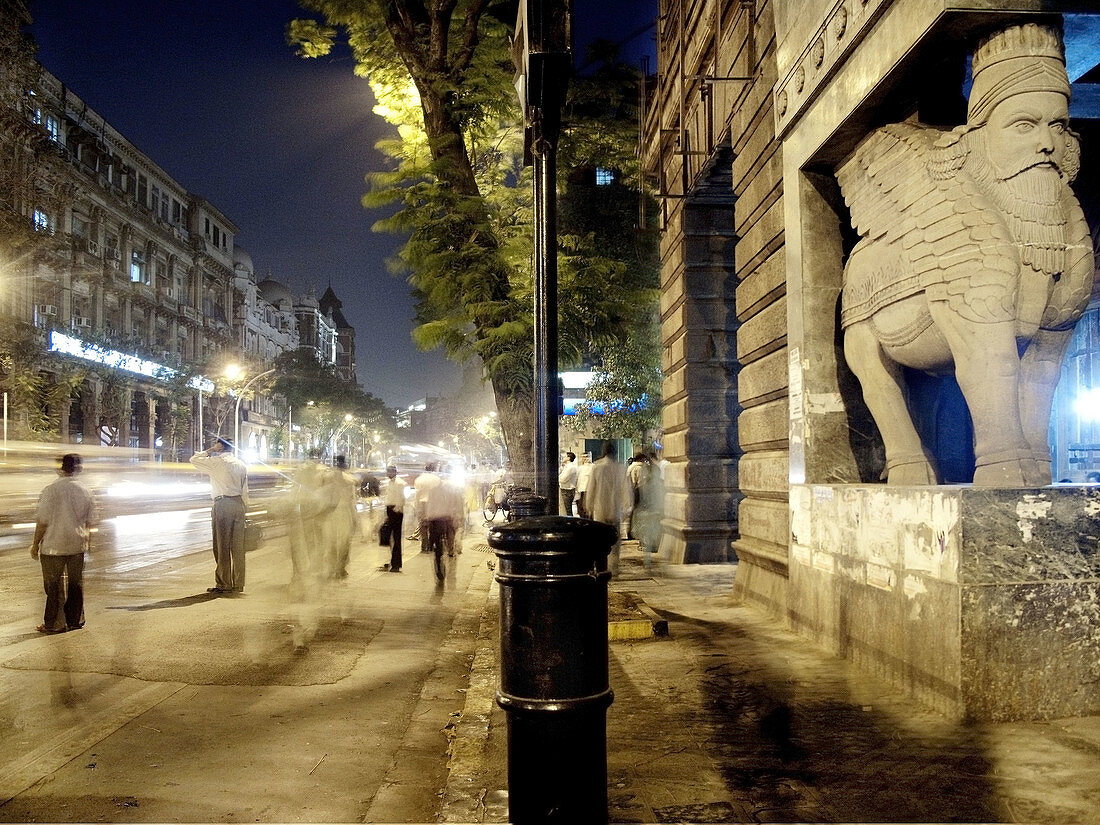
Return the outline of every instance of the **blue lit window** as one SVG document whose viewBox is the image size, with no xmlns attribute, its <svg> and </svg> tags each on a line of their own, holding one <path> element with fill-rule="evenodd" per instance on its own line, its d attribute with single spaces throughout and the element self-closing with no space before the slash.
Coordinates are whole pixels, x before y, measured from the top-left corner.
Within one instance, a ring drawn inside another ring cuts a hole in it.
<svg viewBox="0 0 1100 825">
<path fill-rule="evenodd" d="M 597 167 L 595 171 L 595 182 L 597 186 L 604 186 L 614 184 L 615 176 L 613 170 Z"/>
<path fill-rule="evenodd" d="M 148 283 L 146 276 L 146 261 L 144 253 L 134 249 L 131 256 L 130 277 L 131 282 L 146 284 Z"/>
<path fill-rule="evenodd" d="M 33 217 L 34 226 L 37 231 L 49 234 L 53 234 L 54 230 L 53 222 L 48 213 L 40 209 L 35 209 Z"/>
</svg>

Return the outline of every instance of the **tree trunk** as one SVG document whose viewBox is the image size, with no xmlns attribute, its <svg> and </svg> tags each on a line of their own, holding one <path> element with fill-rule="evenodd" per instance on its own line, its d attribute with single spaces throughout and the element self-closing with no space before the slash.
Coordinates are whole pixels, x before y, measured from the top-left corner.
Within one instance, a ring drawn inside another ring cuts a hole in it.
<svg viewBox="0 0 1100 825">
<path fill-rule="evenodd" d="M 494 393 L 503 436 L 513 468 L 516 484 L 534 489 L 534 442 L 533 397 L 531 393 L 518 394 L 500 389 L 494 381 Z"/>
</svg>

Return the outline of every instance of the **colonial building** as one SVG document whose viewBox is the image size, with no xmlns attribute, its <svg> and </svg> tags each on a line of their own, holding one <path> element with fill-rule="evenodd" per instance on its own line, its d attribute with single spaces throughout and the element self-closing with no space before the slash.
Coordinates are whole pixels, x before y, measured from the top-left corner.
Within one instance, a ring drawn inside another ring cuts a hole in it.
<svg viewBox="0 0 1100 825">
<path fill-rule="evenodd" d="M 336 355 L 335 364 L 337 373 L 343 381 L 356 384 L 355 329 L 347 320 L 342 311 L 343 303 L 335 294 L 330 284 L 319 301 L 319 308 L 324 315 L 331 320 L 336 332 Z"/>
<path fill-rule="evenodd" d="M 238 300 L 235 315 L 236 327 L 239 332 L 238 349 L 241 355 L 241 365 L 248 374 L 255 375 L 270 367 L 281 353 L 298 349 L 297 322 L 291 306 L 286 300 L 269 300 L 257 280 L 252 259 L 244 249 L 237 247 L 234 254 L 234 286 Z M 242 449 L 260 456 L 270 455 L 271 433 L 283 425 L 284 405 L 276 398 L 257 393 L 254 397 L 242 399 L 240 434 Z"/>
<path fill-rule="evenodd" d="M 1034 662 L 1034 669 L 1062 675 L 1033 688 L 1030 709 L 1005 698 L 1024 691 L 1005 676 L 1040 650 L 1066 649 L 1067 639 L 1043 636 L 1053 607 L 1037 610 L 1034 627 L 1004 618 L 1027 581 L 1035 593 L 1052 593 L 1062 585 L 1092 605 L 1098 597 L 1074 572 L 1058 583 L 1021 569 L 1018 582 L 992 571 L 979 587 L 966 579 L 984 562 L 971 560 L 964 516 L 941 525 L 931 513 L 975 506 L 970 488 L 927 487 L 902 501 L 879 484 L 887 470 L 882 441 L 843 351 L 840 298 L 843 272 L 858 236 L 837 171 L 874 129 L 893 123 L 949 131 L 967 125 L 971 55 L 991 33 L 1034 22 L 1064 31 L 1071 97 L 1069 127 L 1080 135 L 1080 167 L 1073 188 L 1095 233 L 1100 217 L 1097 207 L 1100 32 L 1094 2 L 1003 0 L 981 4 L 898 0 L 661 0 L 658 27 L 658 84 L 648 115 L 644 155 L 659 192 L 662 230 L 662 322 L 668 502 L 663 544 L 674 560 L 705 561 L 737 557 L 735 592 L 836 651 L 845 653 L 944 708 L 979 715 L 1097 711 L 1097 691 L 1063 688 L 1095 680 L 1066 657 L 1057 664 Z M 1083 482 L 1096 457 L 1097 318 L 1097 291 L 1069 346 L 1051 428 L 1055 478 Z M 955 458 L 969 479 L 975 471 L 973 454 L 937 456 L 943 469 Z M 1005 662 L 1002 671 L 973 652 L 988 643 Z M 945 385 L 937 403 L 941 411 L 958 410 Z M 1093 610 L 1082 624 L 1095 639 L 1100 620 Z M 1045 49 L 1024 44 L 1048 66 L 1058 63 Z M 903 528 L 902 511 L 930 513 Z M 1006 513 L 1028 505 L 1013 492 Z M 967 636 L 979 624 L 991 635 Z M 994 604 L 968 613 L 981 598 Z M 1093 410 L 1073 403 L 1091 397 Z M 1012 541 L 1031 540 L 1029 529 Z M 899 170 L 894 185 L 906 186 Z"/>
<path fill-rule="evenodd" d="M 338 334 L 335 320 L 320 304 L 314 288 L 311 287 L 295 301 L 293 309 L 297 322 L 299 333 L 299 349 L 312 351 L 320 363 L 335 366 L 338 362 Z"/>
<path fill-rule="evenodd" d="M 209 432 L 217 416 L 207 407 L 213 386 L 206 373 L 230 362 L 247 361 L 247 370 L 266 368 L 280 351 L 298 346 L 294 315 L 264 303 L 247 255 L 235 248 L 236 225 L 219 208 L 182 186 L 50 73 L 40 69 L 30 95 L 16 95 L 0 135 L 4 150 L 3 201 L 9 215 L 34 229 L 28 253 L 13 259 L 5 252 L 0 318 L 14 345 L 53 350 L 61 356 L 59 363 L 81 368 L 84 377 L 55 412 L 63 441 L 150 448 L 180 457 L 201 444 L 200 426 Z M 272 419 L 278 411 L 269 399 L 257 399 L 257 412 Z"/>
</svg>

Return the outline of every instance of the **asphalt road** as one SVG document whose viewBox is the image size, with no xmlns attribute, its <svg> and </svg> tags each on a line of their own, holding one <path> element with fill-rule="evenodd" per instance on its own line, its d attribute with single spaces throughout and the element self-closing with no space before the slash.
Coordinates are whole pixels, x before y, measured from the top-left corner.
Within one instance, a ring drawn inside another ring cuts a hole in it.
<svg viewBox="0 0 1100 825">
<path fill-rule="evenodd" d="M 248 555 L 248 579 L 244 598 L 218 598 L 206 593 L 213 575 L 206 508 L 112 518 L 89 556 L 85 580 L 87 627 L 51 637 L 35 633 L 43 601 L 38 565 L 29 558 L 26 542 L 9 543 L 0 555 L 0 821 L 80 822 L 247 821 L 273 822 L 436 821 L 447 766 L 447 718 L 461 710 L 474 640 L 455 631 L 457 617 L 472 610 L 466 597 L 472 582 L 487 582 L 486 555 L 469 550 L 452 561 L 444 586 L 436 585 L 429 558 L 409 546 L 401 575 L 381 572 L 384 551 L 368 539 L 370 524 L 353 546 L 349 578 L 302 589 L 288 588 L 291 570 L 285 538 L 270 524 L 266 544 Z"/>
</svg>

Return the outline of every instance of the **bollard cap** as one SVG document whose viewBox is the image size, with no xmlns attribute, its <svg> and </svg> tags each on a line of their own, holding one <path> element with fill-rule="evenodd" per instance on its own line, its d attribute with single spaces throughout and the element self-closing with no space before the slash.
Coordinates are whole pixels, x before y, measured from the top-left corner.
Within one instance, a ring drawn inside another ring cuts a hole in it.
<svg viewBox="0 0 1100 825">
<path fill-rule="evenodd" d="M 588 519 L 562 516 L 537 516 L 517 520 L 492 528 L 488 535 L 488 544 L 500 555 L 577 554 L 591 556 L 607 556 L 617 539 L 617 531 L 612 526 Z"/>
</svg>

